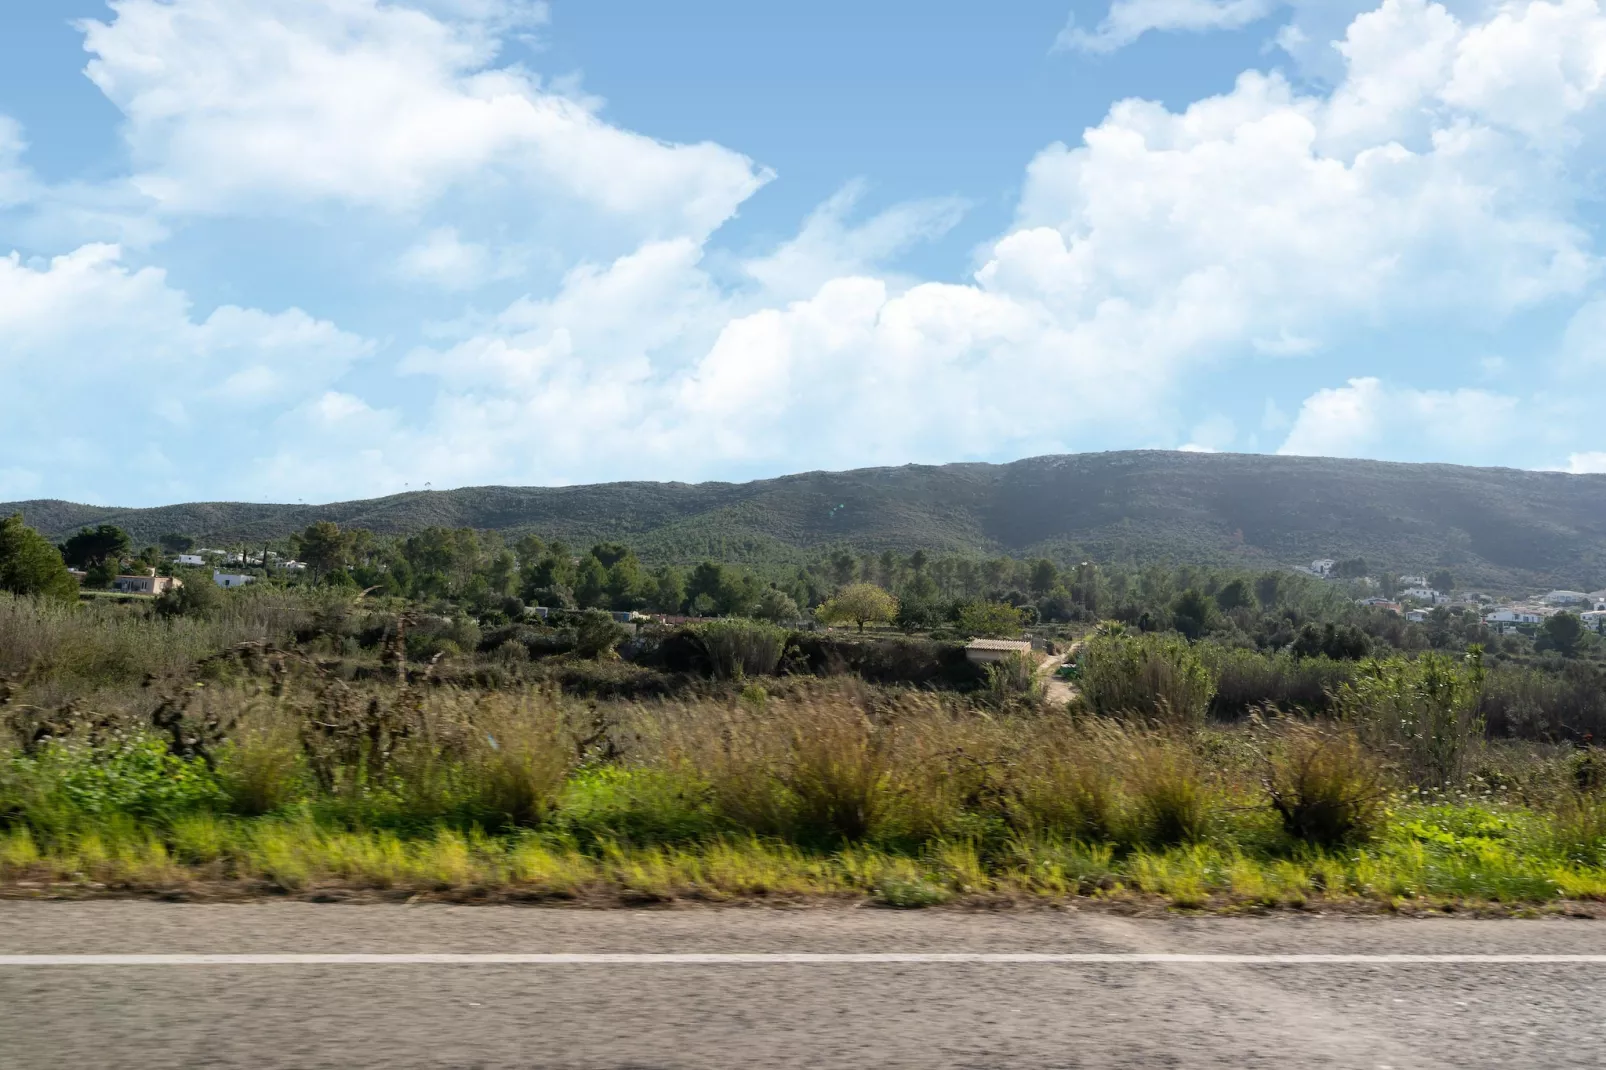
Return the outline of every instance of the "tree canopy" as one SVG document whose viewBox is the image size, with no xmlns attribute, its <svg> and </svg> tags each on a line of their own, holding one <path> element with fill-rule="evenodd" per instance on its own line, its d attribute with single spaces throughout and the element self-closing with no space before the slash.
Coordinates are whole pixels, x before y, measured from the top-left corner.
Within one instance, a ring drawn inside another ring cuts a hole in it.
<svg viewBox="0 0 1606 1070">
<path fill-rule="evenodd" d="M 25 524 L 19 513 L 0 521 L 0 589 L 19 595 L 45 597 L 68 601 L 76 600 L 78 594 L 78 583 L 69 572 L 60 552 L 47 540 Z"/>
<path fill-rule="evenodd" d="M 855 623 L 861 633 L 867 624 L 891 622 L 898 612 L 898 600 L 882 588 L 868 583 L 855 583 L 844 587 L 817 608 L 816 617 L 825 624 Z"/>
<path fill-rule="evenodd" d="M 113 565 L 130 551 L 130 541 L 128 535 L 120 528 L 109 523 L 90 528 L 86 527 L 66 540 L 60 553 L 68 565 L 83 568 L 102 566 L 109 563 Z"/>
</svg>

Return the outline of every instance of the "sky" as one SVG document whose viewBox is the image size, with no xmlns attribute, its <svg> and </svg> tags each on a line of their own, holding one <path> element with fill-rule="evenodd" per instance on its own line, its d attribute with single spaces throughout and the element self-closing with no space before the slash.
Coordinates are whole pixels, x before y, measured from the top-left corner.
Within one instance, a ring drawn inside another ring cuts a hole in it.
<svg viewBox="0 0 1606 1070">
<path fill-rule="evenodd" d="M 1430 3 L 1425 0 L 1063 0 L 759 3 L 735 0 L 50 0 L 0 8 L 0 500 L 55 498 L 126 506 L 197 500 L 320 502 L 471 485 L 756 478 L 822 468 L 1012 459 L 1046 453 L 1139 448 L 1322 455 L 1606 473 L 1606 285 L 1599 246 L 1606 215 L 1606 11 L 1589 0 Z"/>
</svg>

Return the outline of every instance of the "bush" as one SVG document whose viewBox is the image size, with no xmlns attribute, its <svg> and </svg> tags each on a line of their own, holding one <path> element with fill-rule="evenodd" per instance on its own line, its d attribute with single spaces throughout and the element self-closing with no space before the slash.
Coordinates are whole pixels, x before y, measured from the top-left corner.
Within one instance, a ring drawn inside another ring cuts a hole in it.
<svg viewBox="0 0 1606 1070">
<path fill-rule="evenodd" d="M 851 674 L 871 683 L 943 687 L 965 690 L 985 685 L 985 669 L 970 662 L 962 644 L 915 638 L 860 640 L 816 633 L 794 633 L 782 661 L 786 671 L 824 676 Z"/>
<path fill-rule="evenodd" d="M 1386 790 L 1380 766 L 1352 730 L 1288 722 L 1264 752 L 1266 791 L 1285 831 L 1292 839 L 1322 847 L 1336 847 L 1372 839 L 1382 822 Z"/>
<path fill-rule="evenodd" d="M 154 607 L 158 615 L 165 617 L 204 617 L 216 610 L 222 602 L 223 594 L 215 584 L 209 581 L 199 579 L 168 590 L 154 600 Z"/>
<path fill-rule="evenodd" d="M 1211 791 L 1200 774 L 1196 758 L 1183 744 L 1174 741 L 1149 739 L 1134 756 L 1130 772 L 1135 799 L 1137 824 L 1133 838 L 1154 846 L 1173 846 L 1203 841 L 1208 835 L 1212 818 Z"/>
<path fill-rule="evenodd" d="M 786 645 L 788 633 L 776 625 L 753 620 L 729 619 L 708 622 L 695 626 L 692 631 L 710 675 L 721 680 L 739 679 L 751 675 L 771 675 L 775 673 Z"/>
<path fill-rule="evenodd" d="M 996 705 L 1005 705 L 1022 700 L 1036 700 L 1042 697 L 1045 689 L 1042 680 L 1038 677 L 1034 661 L 1023 653 L 1013 653 L 985 667 L 986 677 L 986 697 Z"/>
<path fill-rule="evenodd" d="M 565 725 L 562 709 L 557 704 L 536 699 L 513 702 L 501 699 L 482 704 L 473 714 L 474 745 L 470 753 L 470 778 L 477 786 L 478 804 L 502 823 L 533 827 L 553 809 L 577 760 L 577 749 Z"/>
<path fill-rule="evenodd" d="M 231 740 L 220 755 L 219 776 L 233 812 L 247 816 L 258 816 L 282 809 L 292 803 L 300 793 L 305 774 L 296 726 L 280 710 L 257 712 L 241 719 Z"/>
<path fill-rule="evenodd" d="M 1482 741 L 1484 724 L 1478 710 L 1484 681 L 1481 647 L 1472 647 L 1463 660 L 1428 652 L 1413 661 L 1400 657 L 1364 662 L 1353 681 L 1342 686 L 1334 697 L 1341 716 L 1356 728 L 1367 742 L 1400 754 L 1407 775 L 1422 786 L 1445 787 L 1461 782 L 1472 750 Z"/>
<path fill-rule="evenodd" d="M 1313 714 L 1327 711 L 1331 705 L 1331 694 L 1353 677 L 1355 666 L 1349 662 L 1335 661 L 1324 656 L 1299 658 L 1286 653 L 1268 654 L 1206 642 L 1194 648 L 1217 683 L 1209 708 L 1210 715 L 1217 720 L 1235 720 L 1259 707 L 1270 706 L 1285 710 L 1301 710 Z"/>
<path fill-rule="evenodd" d="M 1190 644 L 1176 636 L 1107 632 L 1094 637 L 1085 646 L 1080 660 L 1082 697 L 1095 713 L 1105 716 L 1134 717 L 1184 725 L 1201 725 L 1215 691 L 1215 680 Z"/>
<path fill-rule="evenodd" d="M 53 741 L 45 743 L 32 756 L 14 755 L 4 760 L 9 766 L 4 780 L 19 786 L 2 793 L 11 797 L 7 807 L 18 810 L 33 827 L 64 832 L 92 819 L 123 816 L 165 825 L 186 814 L 220 807 L 227 798 L 216 777 L 202 760 L 173 757 L 164 742 L 153 737 L 137 736 L 94 747 Z"/>
<path fill-rule="evenodd" d="M 1606 740 L 1606 668 L 1579 661 L 1568 661 L 1557 671 L 1543 671 L 1533 668 L 1495 663 L 1486 672 L 1479 708 L 1490 735 L 1549 740 L 1579 740 L 1587 736 Z"/>
</svg>

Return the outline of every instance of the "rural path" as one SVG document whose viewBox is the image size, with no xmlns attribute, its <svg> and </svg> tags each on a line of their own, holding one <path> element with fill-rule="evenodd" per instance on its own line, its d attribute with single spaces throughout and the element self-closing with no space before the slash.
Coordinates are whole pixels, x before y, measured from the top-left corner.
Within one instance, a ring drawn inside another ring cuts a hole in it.
<svg viewBox="0 0 1606 1070">
<path fill-rule="evenodd" d="M 849 908 L 598 911 L 517 907 L 0 901 L 0 1063 L 7 1067 L 494 1068 L 1011 1068 L 1387 1068 L 1598 1067 L 1606 1064 L 1606 1036 L 1597 999 L 1606 982 L 1606 924 L 1564 920 L 1473 921 L 1311 917 L 1129 919 L 1093 912 L 910 912 Z M 106 957 L 158 954 L 161 960 Z"/>
<path fill-rule="evenodd" d="M 1076 696 L 1077 691 L 1070 683 L 1054 675 L 1059 667 L 1076 656 L 1082 643 L 1078 641 L 1073 643 L 1061 654 L 1048 657 L 1038 668 L 1038 672 L 1044 683 L 1045 700 L 1052 705 L 1063 708 Z"/>
</svg>

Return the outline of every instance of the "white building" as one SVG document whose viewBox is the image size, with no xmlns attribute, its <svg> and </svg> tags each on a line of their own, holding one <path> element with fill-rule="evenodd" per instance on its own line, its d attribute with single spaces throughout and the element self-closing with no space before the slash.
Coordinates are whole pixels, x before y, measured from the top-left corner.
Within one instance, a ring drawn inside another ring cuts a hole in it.
<svg viewBox="0 0 1606 1070">
<path fill-rule="evenodd" d="M 966 657 L 972 663 L 983 664 L 997 662 L 1016 654 L 1030 656 L 1033 647 L 1029 641 L 1000 640 L 990 639 L 974 639 L 966 646 Z"/>
<path fill-rule="evenodd" d="M 213 578 L 214 583 L 221 588 L 228 589 L 242 587 L 254 581 L 255 577 L 247 575 L 223 573 L 214 569 Z"/>
<path fill-rule="evenodd" d="M 1541 615 L 1532 611 L 1513 608 L 1502 608 L 1486 614 L 1483 619 L 1486 625 L 1495 631 L 1503 633 L 1514 630 L 1523 625 L 1538 625 L 1542 619 Z"/>
<path fill-rule="evenodd" d="M 1435 605 L 1450 601 L 1448 596 L 1434 589 L 1419 585 L 1402 590 L 1399 596 Z"/>
<path fill-rule="evenodd" d="M 1606 632 L 1606 607 L 1581 613 L 1581 619 L 1586 627 L 1602 632 Z"/>
<path fill-rule="evenodd" d="M 124 593 L 151 595 L 160 595 L 175 588 L 182 586 L 182 581 L 172 577 L 157 576 L 154 569 L 150 569 L 140 574 L 117 575 L 112 582 L 112 589 Z"/>
<path fill-rule="evenodd" d="M 178 554 L 174 560 L 177 565 L 194 567 L 204 565 L 204 558 L 198 554 Z"/>
<path fill-rule="evenodd" d="M 1398 581 L 1401 587 L 1411 587 L 1424 588 L 1428 586 L 1428 582 L 1425 576 L 1415 575 L 1401 576 Z"/>
<path fill-rule="evenodd" d="M 1581 592 L 1565 590 L 1555 590 L 1543 596 L 1542 601 L 1548 605 L 1572 605 L 1586 602 L 1589 596 Z"/>
<path fill-rule="evenodd" d="M 1419 607 L 1407 610 L 1404 615 L 1407 620 L 1415 622 L 1425 622 L 1430 616 L 1432 611 L 1428 609 Z"/>
<path fill-rule="evenodd" d="M 1311 573 L 1321 576 L 1329 576 L 1336 563 L 1335 559 L 1318 559 L 1311 562 L 1309 569 Z"/>
</svg>

